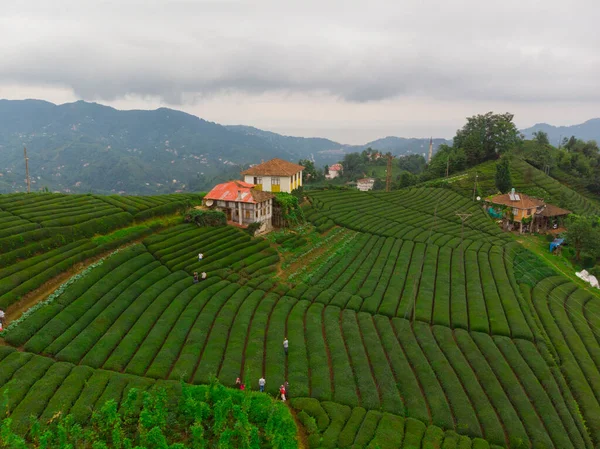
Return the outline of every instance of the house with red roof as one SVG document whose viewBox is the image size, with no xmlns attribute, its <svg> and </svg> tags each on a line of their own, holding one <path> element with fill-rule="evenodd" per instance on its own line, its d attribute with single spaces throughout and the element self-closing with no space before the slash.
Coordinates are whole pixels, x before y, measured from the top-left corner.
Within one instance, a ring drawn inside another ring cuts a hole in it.
<svg viewBox="0 0 600 449">
<path fill-rule="evenodd" d="M 240 174 L 244 176 L 244 182 L 254 185 L 256 189 L 268 192 L 283 192 L 290 193 L 294 190 L 302 186 L 302 174 L 304 167 L 300 165 L 287 161 L 278 158 L 274 158 L 266 162 L 252 166 Z"/>
<path fill-rule="evenodd" d="M 326 180 L 327 179 L 333 179 L 339 176 L 340 176 L 341 173 L 343 169 L 342 165 L 338 163 L 336 163 L 328 167 L 328 171 L 325 175 Z"/>
<path fill-rule="evenodd" d="M 204 206 L 208 208 L 224 212 L 227 218 L 228 222 L 244 227 L 256 222 L 260 222 L 261 226 L 257 232 L 257 234 L 268 232 L 272 229 L 273 199 L 273 194 L 259 190 L 254 184 L 236 180 L 216 185 L 203 199 Z"/>
</svg>

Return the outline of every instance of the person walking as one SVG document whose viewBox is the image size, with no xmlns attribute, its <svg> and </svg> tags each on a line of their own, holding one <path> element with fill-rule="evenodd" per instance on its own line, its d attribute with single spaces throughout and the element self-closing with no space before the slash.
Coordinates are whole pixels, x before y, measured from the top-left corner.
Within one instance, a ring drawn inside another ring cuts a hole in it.
<svg viewBox="0 0 600 449">
<path fill-rule="evenodd" d="M 258 382 L 259 386 L 259 388 L 260 392 L 264 392 L 265 385 L 266 383 L 266 379 L 265 381 L 264 377 L 261 377 Z"/>
<path fill-rule="evenodd" d="M 239 377 L 237 377 L 235 382 L 236 386 L 236 387 L 240 388 L 241 385 L 241 381 Z"/>
<path fill-rule="evenodd" d="M 244 391 L 245 389 L 245 385 L 244 383 L 240 383 L 239 388 L 240 390 Z"/>
<path fill-rule="evenodd" d="M 5 317 L 5 313 L 4 311 L 0 309 L 0 330 L 3 330 Z"/>
<path fill-rule="evenodd" d="M 289 399 L 289 385 L 288 381 L 285 381 L 284 383 L 284 387 L 287 399 L 288 397 Z"/>
<path fill-rule="evenodd" d="M 287 337 L 284 337 L 283 346 L 286 357 L 288 354 L 288 347 L 289 343 Z"/>
<path fill-rule="evenodd" d="M 197 272 L 194 272 L 193 275 L 193 283 L 195 284 L 199 282 L 199 277 Z"/>
<path fill-rule="evenodd" d="M 281 397 L 282 401 L 285 402 L 286 400 L 286 391 L 284 385 L 281 385 L 279 390 Z"/>
<path fill-rule="evenodd" d="M 201 276 L 201 280 L 205 280 L 207 278 L 207 274 L 206 272 L 202 272 Z"/>
<path fill-rule="evenodd" d="M 203 257 L 203 255 L 204 254 L 200 253 L 198 255 L 198 261 L 202 261 Z"/>
</svg>

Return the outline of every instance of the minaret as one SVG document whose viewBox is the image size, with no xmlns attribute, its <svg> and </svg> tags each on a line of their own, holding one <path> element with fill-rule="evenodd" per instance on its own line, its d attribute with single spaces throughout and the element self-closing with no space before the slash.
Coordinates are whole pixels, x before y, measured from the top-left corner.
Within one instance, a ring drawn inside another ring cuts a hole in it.
<svg viewBox="0 0 600 449">
<path fill-rule="evenodd" d="M 426 162 L 430 163 L 432 159 L 433 153 L 433 141 L 431 136 L 430 141 L 429 148 L 428 161 Z"/>
</svg>

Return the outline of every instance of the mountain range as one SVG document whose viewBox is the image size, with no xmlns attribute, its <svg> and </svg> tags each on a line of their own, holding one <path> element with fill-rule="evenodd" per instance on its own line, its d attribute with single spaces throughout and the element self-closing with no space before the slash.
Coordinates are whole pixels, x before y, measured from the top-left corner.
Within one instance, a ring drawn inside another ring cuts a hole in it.
<svg viewBox="0 0 600 449">
<path fill-rule="evenodd" d="M 75 192 L 146 194 L 206 190 L 216 183 L 237 177 L 245 166 L 277 157 L 296 162 L 301 159 L 311 159 L 318 167 L 342 160 L 345 154 L 370 148 L 399 155 L 415 153 L 426 155 L 430 138 L 405 138 L 390 136 L 360 145 L 347 145 L 327 139 L 286 136 L 248 126 L 223 126 L 180 111 L 169 109 L 123 111 L 95 103 L 81 101 L 59 105 L 39 100 L 0 100 L 0 193 L 26 190 L 23 147 L 27 148 L 32 190 Z M 547 129 L 552 141 L 554 134 L 570 135 L 568 129 L 581 138 L 600 134 L 600 118 L 575 127 L 554 128 L 549 125 L 538 125 L 523 131 L 528 136 L 538 129 Z M 442 144 L 451 144 L 450 140 L 434 138 L 434 151 Z"/>
<path fill-rule="evenodd" d="M 572 136 L 586 141 L 593 140 L 600 142 L 600 118 L 593 118 L 581 124 L 569 126 L 555 126 L 544 123 L 540 123 L 526 129 L 521 130 L 526 139 L 531 139 L 534 132 L 542 131 L 547 133 L 550 143 L 557 147 L 563 138 L 569 138 Z"/>
</svg>

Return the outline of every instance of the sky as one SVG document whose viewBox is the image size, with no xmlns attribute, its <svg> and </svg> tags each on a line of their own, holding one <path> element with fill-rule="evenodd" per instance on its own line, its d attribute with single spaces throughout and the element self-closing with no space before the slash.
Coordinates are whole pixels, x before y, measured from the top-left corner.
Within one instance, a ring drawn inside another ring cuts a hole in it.
<svg viewBox="0 0 600 449">
<path fill-rule="evenodd" d="M 88 0 L 1 0 L 0 5 L 0 98 L 16 99 L 37 98 L 59 104 L 84 99 L 124 109 L 176 108 L 220 124 L 244 124 L 288 135 L 327 137 L 342 143 L 360 144 L 391 135 L 406 137 L 452 137 L 469 116 L 490 111 L 513 113 L 520 129 L 542 122 L 558 125 L 572 125 L 600 116 L 600 42 L 597 31 L 600 7 L 598 0 L 499 0 L 367 0 L 128 0 L 110 1 Z"/>
</svg>

